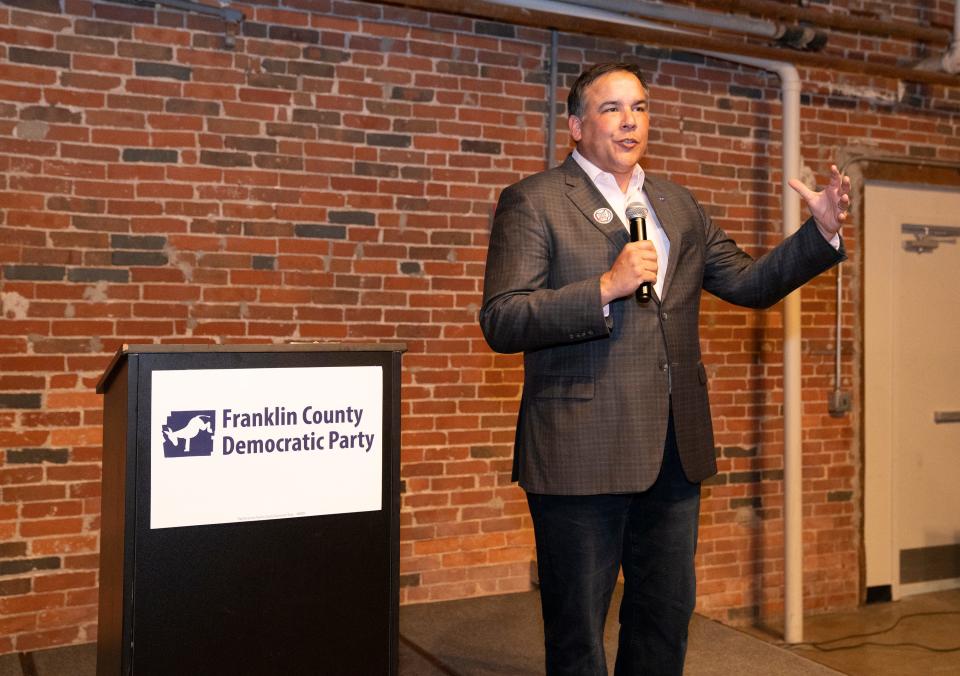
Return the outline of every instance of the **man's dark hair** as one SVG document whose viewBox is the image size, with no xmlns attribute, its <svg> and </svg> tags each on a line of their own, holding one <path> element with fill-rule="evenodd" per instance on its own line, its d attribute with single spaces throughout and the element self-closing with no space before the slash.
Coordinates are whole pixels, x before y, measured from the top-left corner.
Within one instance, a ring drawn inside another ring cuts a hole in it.
<svg viewBox="0 0 960 676">
<path fill-rule="evenodd" d="M 638 65 L 624 62 L 598 63 L 582 73 L 571 88 L 567 98 L 567 114 L 582 118 L 583 110 L 583 95 L 588 86 L 601 77 L 609 73 L 620 71 L 629 72 L 638 78 L 644 90 L 648 93 L 648 86 Z"/>
</svg>

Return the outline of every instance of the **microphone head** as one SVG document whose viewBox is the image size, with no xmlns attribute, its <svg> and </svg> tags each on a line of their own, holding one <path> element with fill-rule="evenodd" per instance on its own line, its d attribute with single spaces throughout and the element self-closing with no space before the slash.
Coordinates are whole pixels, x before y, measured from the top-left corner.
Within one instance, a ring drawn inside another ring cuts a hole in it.
<svg viewBox="0 0 960 676">
<path fill-rule="evenodd" d="M 628 219 L 647 218 L 648 212 L 645 206 L 639 202 L 632 202 L 626 206 L 625 214 Z"/>
</svg>

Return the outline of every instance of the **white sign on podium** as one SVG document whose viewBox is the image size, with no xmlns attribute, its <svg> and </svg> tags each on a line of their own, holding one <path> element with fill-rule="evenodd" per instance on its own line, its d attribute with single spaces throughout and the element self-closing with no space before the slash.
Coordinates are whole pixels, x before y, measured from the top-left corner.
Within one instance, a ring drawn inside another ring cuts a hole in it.
<svg viewBox="0 0 960 676">
<path fill-rule="evenodd" d="M 347 366 L 341 367 L 157 370 L 152 373 L 150 525 L 151 529 L 277 519 L 381 510 L 382 494 L 383 375 L 381 366 Z"/>
</svg>

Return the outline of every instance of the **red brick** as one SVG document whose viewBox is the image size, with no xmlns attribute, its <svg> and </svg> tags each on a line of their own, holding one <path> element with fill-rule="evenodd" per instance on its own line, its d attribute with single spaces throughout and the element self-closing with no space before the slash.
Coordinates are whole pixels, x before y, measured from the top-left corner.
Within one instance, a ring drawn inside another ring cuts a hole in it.
<svg viewBox="0 0 960 676">
<path fill-rule="evenodd" d="M 46 431 L 11 432 L 0 430 L 0 448 L 35 447 L 43 446 L 49 435 Z M 13 491 L 13 489 L 5 489 Z"/>
<path fill-rule="evenodd" d="M 37 615 L 34 611 L 30 613 L 7 617 L 6 616 L 0 617 L 0 636 L 11 636 L 35 630 L 37 626 Z"/>
<path fill-rule="evenodd" d="M 67 590 L 67 595 L 66 602 L 67 606 L 88 606 L 97 604 L 99 599 L 99 591 L 97 587 L 93 587 L 79 590 Z"/>
<path fill-rule="evenodd" d="M 81 502 L 74 500 L 68 501 L 38 502 L 24 504 L 21 509 L 22 516 L 26 519 L 34 519 L 50 517 L 76 516 L 83 513 L 83 506 Z"/>
<path fill-rule="evenodd" d="M 19 468 L 8 468 L 0 469 L 0 486 L 6 486 L 38 483 L 43 479 L 43 470 L 38 467 L 21 467 Z"/>
<path fill-rule="evenodd" d="M 30 612 L 40 611 L 49 608 L 61 606 L 64 598 L 63 593 L 50 593 L 36 594 L 18 596 L 0 597 L 0 616 L 5 615 L 12 615 Z"/>
<path fill-rule="evenodd" d="M 98 570 L 100 562 L 99 553 L 95 551 L 94 553 L 88 554 L 72 555 L 63 557 L 63 568 L 70 570 Z M 74 597 L 75 592 L 69 592 L 68 598 Z"/>
<path fill-rule="evenodd" d="M 98 539 L 96 535 L 77 535 L 75 536 L 62 536 L 54 538 L 35 540 L 32 543 L 31 548 L 34 554 L 41 555 L 69 554 L 71 553 L 97 551 Z"/>
<path fill-rule="evenodd" d="M 81 532 L 83 525 L 83 519 L 77 518 L 49 519 L 33 521 L 23 521 L 20 525 L 20 531 L 23 536 L 29 538 L 40 537 L 54 535 L 72 534 Z"/>
<path fill-rule="evenodd" d="M 46 592 L 70 590 L 95 587 L 96 581 L 96 574 L 92 572 L 65 573 L 35 577 L 32 584 L 36 592 Z"/>
</svg>

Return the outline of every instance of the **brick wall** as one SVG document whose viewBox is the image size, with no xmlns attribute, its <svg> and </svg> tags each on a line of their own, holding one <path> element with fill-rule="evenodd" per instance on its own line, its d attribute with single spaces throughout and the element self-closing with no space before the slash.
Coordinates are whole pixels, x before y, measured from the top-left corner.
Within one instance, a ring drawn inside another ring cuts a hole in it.
<svg viewBox="0 0 960 676">
<path fill-rule="evenodd" d="M 490 353 L 476 325 L 490 215 L 501 187 L 544 166 L 548 31 L 364 3 L 317 0 L 268 0 L 243 4 L 247 16 L 233 49 L 225 46 L 224 25 L 214 18 L 99 0 L 8 0 L 0 5 L 0 456 L 0 654 L 96 639 L 101 400 L 92 389 L 114 350 L 123 343 L 164 342 L 404 341 L 408 345 L 403 378 L 401 601 L 408 603 L 528 590 L 533 537 L 522 492 L 509 481 L 511 442 L 522 373 L 520 358 Z M 781 314 L 740 310 L 706 297 L 702 324 L 722 472 L 705 487 L 699 557 L 700 611 L 727 622 L 774 619 L 782 609 Z M 775 76 L 684 53 L 566 34 L 560 36 L 561 97 L 584 62 L 632 57 L 652 75 L 654 128 L 646 168 L 688 184 L 718 222 L 756 254 L 779 240 L 779 90 Z M 805 600 L 810 611 L 854 607 L 859 597 L 860 499 L 857 417 L 829 418 L 825 407 L 832 376 L 832 277 L 826 274 L 803 290 Z M 829 163 L 861 150 L 958 159 L 956 89 L 909 86 L 898 103 L 896 82 L 808 70 L 804 87 L 804 160 L 809 170 L 823 176 Z M 844 388 L 856 386 L 857 283 L 845 291 Z M 847 228 L 848 274 L 857 280 L 857 228 Z M 556 157 L 568 148 L 561 116 Z"/>
</svg>

